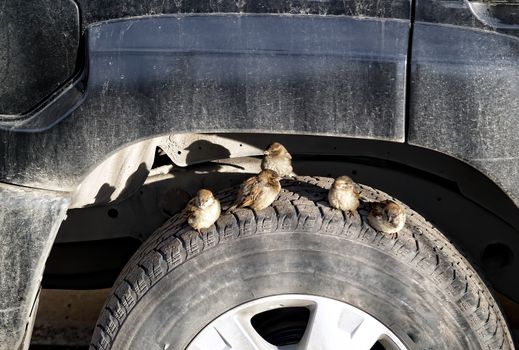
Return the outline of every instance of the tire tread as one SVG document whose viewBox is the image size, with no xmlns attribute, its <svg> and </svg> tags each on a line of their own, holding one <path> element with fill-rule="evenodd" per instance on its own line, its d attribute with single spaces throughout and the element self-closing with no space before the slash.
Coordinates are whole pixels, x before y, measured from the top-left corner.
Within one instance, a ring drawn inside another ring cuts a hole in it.
<svg viewBox="0 0 519 350">
<path fill-rule="evenodd" d="M 178 215 L 172 217 L 150 237 L 128 263 L 114 285 L 113 293 L 109 298 L 95 328 L 90 349 L 108 350 L 129 313 L 150 288 L 178 266 L 211 248 L 246 236 L 267 234 L 277 231 L 304 232 L 318 232 L 360 242 L 393 256 L 429 277 L 454 297 L 470 325 L 478 333 L 483 349 L 514 349 L 512 339 L 503 316 L 493 297 L 476 271 L 456 249 L 452 243 L 428 222 L 405 205 L 407 216 L 406 229 L 394 240 L 370 228 L 366 219 L 369 207 L 361 207 L 358 214 L 350 215 L 328 207 L 326 199 L 327 191 L 333 179 L 322 177 L 304 177 L 284 181 L 282 192 L 272 206 L 259 212 L 246 208 L 221 216 L 214 226 L 201 236 L 189 228 Z M 377 190 L 361 185 L 363 202 L 370 202 L 393 198 Z M 219 194 L 220 198 L 232 199 L 233 188 Z"/>
</svg>

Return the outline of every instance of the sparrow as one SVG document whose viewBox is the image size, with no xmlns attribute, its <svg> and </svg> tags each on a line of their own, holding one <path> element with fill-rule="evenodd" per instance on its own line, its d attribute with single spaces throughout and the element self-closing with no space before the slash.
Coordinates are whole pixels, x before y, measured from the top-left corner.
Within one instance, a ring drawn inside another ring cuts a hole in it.
<svg viewBox="0 0 519 350">
<path fill-rule="evenodd" d="M 221 212 L 220 202 L 213 194 L 210 190 L 204 189 L 200 189 L 197 193 L 197 195 L 188 202 L 184 210 L 184 214 L 189 225 L 200 234 L 202 229 L 206 229 L 213 225 L 219 217 Z"/>
<path fill-rule="evenodd" d="M 278 142 L 274 142 L 266 148 L 264 152 L 264 156 L 261 163 L 261 170 L 272 170 L 278 173 L 282 177 L 290 177 L 295 176 L 292 165 L 292 158 L 290 154 L 284 146 Z"/>
<path fill-rule="evenodd" d="M 259 174 L 249 178 L 241 184 L 235 203 L 226 211 L 228 212 L 237 208 L 248 207 L 257 210 L 261 210 L 266 208 L 272 204 L 272 203 L 277 197 L 281 190 L 280 177 L 275 171 L 266 169 L 268 170 L 262 170 Z"/>
<path fill-rule="evenodd" d="M 385 200 L 385 201 L 374 203 L 368 216 L 368 221 L 371 226 L 378 231 L 389 234 L 391 238 L 396 239 L 398 236 L 398 232 L 404 227 L 406 220 L 406 215 L 403 207 L 395 202 L 390 200 Z"/>
<path fill-rule="evenodd" d="M 356 211 L 359 206 L 359 196 L 360 194 L 355 184 L 352 179 L 347 176 L 341 176 L 336 178 L 331 187 L 328 193 L 328 201 L 330 205 L 334 208 L 347 212 L 351 215 Z"/>
</svg>

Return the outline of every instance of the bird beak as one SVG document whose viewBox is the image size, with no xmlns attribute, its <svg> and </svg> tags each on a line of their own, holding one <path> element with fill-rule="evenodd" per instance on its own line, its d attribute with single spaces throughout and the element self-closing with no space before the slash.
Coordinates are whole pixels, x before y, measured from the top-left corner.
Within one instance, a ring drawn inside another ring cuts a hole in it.
<svg viewBox="0 0 519 350">
<path fill-rule="evenodd" d="M 263 153 L 264 155 L 268 155 L 271 153 L 268 151 L 264 151 Z"/>
</svg>

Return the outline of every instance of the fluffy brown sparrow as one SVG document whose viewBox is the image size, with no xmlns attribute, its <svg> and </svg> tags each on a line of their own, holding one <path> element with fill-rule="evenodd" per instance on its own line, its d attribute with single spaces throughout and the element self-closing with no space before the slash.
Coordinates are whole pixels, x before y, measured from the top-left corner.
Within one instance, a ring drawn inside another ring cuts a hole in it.
<svg viewBox="0 0 519 350">
<path fill-rule="evenodd" d="M 359 206 L 359 192 L 355 184 L 352 179 L 347 176 L 341 176 L 336 178 L 331 187 L 328 193 L 328 201 L 330 205 L 334 208 L 342 210 L 347 212 L 351 214 L 356 211 Z"/>
<path fill-rule="evenodd" d="M 268 170 L 262 170 L 259 174 L 252 177 L 243 182 L 240 188 L 234 205 L 229 208 L 228 211 L 238 208 L 245 207 L 249 207 L 256 210 L 261 210 L 266 208 L 271 205 L 281 191 L 280 178 L 278 174 L 275 171 L 266 169 Z"/>
<path fill-rule="evenodd" d="M 268 169 L 277 172 L 279 176 L 284 177 L 295 176 L 292 165 L 292 158 L 290 154 L 284 146 L 277 142 L 273 142 L 264 152 L 264 156 L 262 160 L 261 167 L 262 171 Z"/>
<path fill-rule="evenodd" d="M 390 234 L 390 237 L 394 239 L 398 237 L 398 232 L 404 227 L 406 220 L 406 215 L 403 207 L 395 202 L 390 200 L 386 200 L 382 202 L 373 203 L 371 210 L 368 216 L 368 221 L 371 226 L 378 231 L 385 233 Z"/>
<path fill-rule="evenodd" d="M 219 217 L 221 212 L 220 201 L 216 198 L 215 198 L 212 192 L 206 189 L 200 189 L 197 193 L 197 195 L 189 201 L 184 210 L 184 214 L 187 219 L 188 224 L 200 234 L 202 229 L 206 229 L 213 225 Z"/>
</svg>

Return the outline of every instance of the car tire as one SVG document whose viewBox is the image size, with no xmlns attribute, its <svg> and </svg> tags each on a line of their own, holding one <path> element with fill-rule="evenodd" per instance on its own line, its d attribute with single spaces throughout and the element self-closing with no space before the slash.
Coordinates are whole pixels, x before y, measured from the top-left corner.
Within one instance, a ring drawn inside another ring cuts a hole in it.
<svg viewBox="0 0 519 350">
<path fill-rule="evenodd" d="M 283 191 L 270 208 L 260 211 L 243 208 L 221 216 L 215 225 L 200 236 L 186 225 L 178 215 L 171 218 L 148 239 L 127 265 L 116 282 L 98 321 L 91 343 L 91 349 L 186 349 L 196 336 L 211 322 L 237 306 L 266 297 L 293 294 L 323 297 L 346 303 L 372 316 L 393 332 L 408 349 L 513 349 L 512 339 L 503 316 L 491 293 L 475 270 L 446 237 L 418 214 L 406 206 L 407 223 L 395 240 L 371 228 L 367 221 L 369 202 L 391 198 L 386 193 L 362 185 L 362 203 L 358 213 L 350 215 L 328 207 L 327 192 L 333 179 L 321 177 L 299 177 L 293 180 L 283 180 Z M 229 190 L 219 194 L 223 204 L 232 201 L 233 191 Z"/>
</svg>

